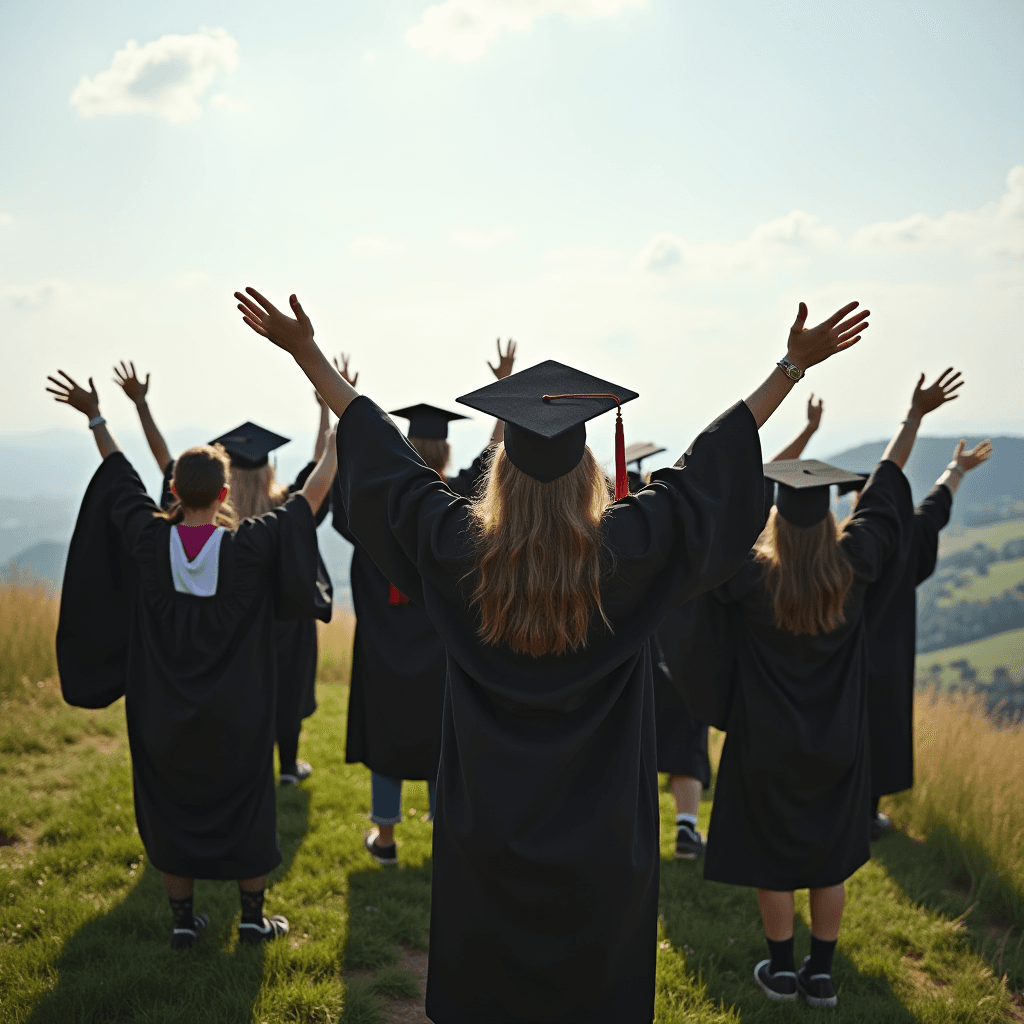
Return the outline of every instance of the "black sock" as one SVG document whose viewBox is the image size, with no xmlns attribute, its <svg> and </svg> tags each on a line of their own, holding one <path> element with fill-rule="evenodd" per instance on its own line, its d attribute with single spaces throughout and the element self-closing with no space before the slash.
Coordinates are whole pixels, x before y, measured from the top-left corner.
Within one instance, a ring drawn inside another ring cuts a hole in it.
<svg viewBox="0 0 1024 1024">
<path fill-rule="evenodd" d="M 190 893 L 188 897 L 181 899 L 168 898 L 171 907 L 174 921 L 173 927 L 178 928 L 193 929 L 194 924 L 193 897 Z"/>
<path fill-rule="evenodd" d="M 299 741 L 299 733 L 297 729 L 293 735 L 290 731 L 287 736 L 278 735 L 278 749 L 281 772 L 292 772 L 296 766 Z"/>
<path fill-rule="evenodd" d="M 793 951 L 794 941 L 792 935 L 789 939 L 779 941 L 767 940 L 771 959 L 769 969 L 773 975 L 782 972 L 795 972 Z"/>
<path fill-rule="evenodd" d="M 811 976 L 819 974 L 831 975 L 833 956 L 836 946 L 837 940 L 828 941 L 819 939 L 812 934 L 811 939 L 811 949 L 810 958 L 807 965 L 807 974 Z"/>
<path fill-rule="evenodd" d="M 263 923 L 263 908 L 265 889 L 252 892 L 239 889 L 240 894 L 242 913 L 242 923 L 256 924 L 262 927 Z"/>
</svg>

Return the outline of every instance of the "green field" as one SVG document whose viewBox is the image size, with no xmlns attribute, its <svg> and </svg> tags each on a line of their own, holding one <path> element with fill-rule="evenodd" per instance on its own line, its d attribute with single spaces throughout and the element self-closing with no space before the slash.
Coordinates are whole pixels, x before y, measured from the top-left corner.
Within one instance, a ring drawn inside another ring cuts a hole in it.
<svg viewBox="0 0 1024 1024">
<path fill-rule="evenodd" d="M 1024 629 L 1017 629 L 968 643 L 919 655 L 916 659 L 917 679 L 922 682 L 935 683 L 943 687 L 960 682 L 960 670 L 950 667 L 953 662 L 967 660 L 978 672 L 980 678 L 987 681 L 997 667 L 1006 667 L 1014 679 L 1024 679 Z M 932 672 L 932 666 L 940 666 L 939 672 Z"/>
<path fill-rule="evenodd" d="M 135 828 L 122 706 L 92 713 L 64 707 L 54 679 L 25 680 L 5 690 L 0 728 L 0 831 L 0 1024 L 116 1021 L 209 1024 L 422 1021 L 422 970 L 428 920 L 430 825 L 421 820 L 426 798 L 424 783 L 409 785 L 403 799 L 410 820 L 400 828 L 400 870 L 382 872 L 361 849 L 370 793 L 364 767 L 344 764 L 343 743 L 347 685 L 322 683 L 319 712 L 308 721 L 301 750 L 317 767 L 310 782 L 279 794 L 279 824 L 285 861 L 272 877 L 266 909 L 288 915 L 293 927 L 288 939 L 259 950 L 237 947 L 238 895 L 230 883 L 197 883 L 196 906 L 211 915 L 211 925 L 193 951 L 176 955 L 168 949 L 170 919 L 158 874 L 148 866 Z M 1019 921 L 1007 921 L 991 885 L 956 870 L 944 846 L 896 835 L 877 845 L 877 857 L 854 876 L 836 963 L 840 1008 L 829 1017 L 838 1022 L 993 1022 L 1024 1018 L 1012 989 L 1024 985 Z M 658 1022 L 778 1021 L 816 1017 L 806 1006 L 768 1004 L 750 976 L 765 947 L 752 890 L 703 882 L 699 865 L 672 860 L 672 798 L 663 791 L 663 864 L 657 1007 Z M 806 953 L 808 913 L 804 895 L 797 935 L 797 954 Z M 325 662 L 337 670 L 347 658 L 327 647 Z M 705 828 L 710 810 L 710 793 L 700 812 Z"/>
<path fill-rule="evenodd" d="M 950 607 L 962 601 L 984 601 L 999 597 L 1007 591 L 1013 589 L 1024 581 L 1024 559 L 991 563 L 986 574 L 980 574 L 974 569 L 964 571 L 965 581 L 960 585 L 954 585 L 950 598 L 940 598 L 937 602 L 940 607 Z"/>
<path fill-rule="evenodd" d="M 1024 519 L 1017 519 L 976 527 L 948 527 L 940 534 L 939 555 L 940 559 L 981 542 L 999 551 L 1007 541 L 1024 537 Z"/>
</svg>

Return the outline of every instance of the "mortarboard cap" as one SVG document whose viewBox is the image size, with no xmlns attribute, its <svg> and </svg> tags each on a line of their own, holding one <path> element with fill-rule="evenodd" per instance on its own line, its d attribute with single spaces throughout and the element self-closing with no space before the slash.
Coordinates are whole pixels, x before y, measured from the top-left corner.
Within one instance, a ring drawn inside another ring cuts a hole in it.
<svg viewBox="0 0 1024 1024">
<path fill-rule="evenodd" d="M 828 513 L 830 506 L 830 486 L 835 485 L 850 485 L 861 481 L 863 475 L 849 472 L 817 460 L 796 460 L 781 460 L 764 464 L 764 477 L 779 483 L 776 501 L 777 512 L 789 522 L 799 527 L 810 527 L 823 520 Z"/>
<path fill-rule="evenodd" d="M 586 421 L 637 398 L 639 394 L 553 360 L 548 360 L 457 399 L 461 403 L 505 421 L 505 451 L 514 466 L 538 481 L 546 483 L 566 474 L 580 464 L 586 444 Z M 623 454 L 621 447 L 621 423 L 617 423 L 617 466 Z M 621 461 L 621 487 L 617 478 L 616 492 L 625 491 L 625 463 Z"/>
<path fill-rule="evenodd" d="M 864 488 L 871 473 L 855 473 L 858 478 L 855 482 L 840 483 L 838 486 L 838 494 L 842 496 L 852 491 L 859 492 Z"/>
<path fill-rule="evenodd" d="M 627 464 L 634 462 L 639 464 L 646 458 L 663 452 L 667 450 L 653 442 L 635 442 L 625 448 L 624 456 Z"/>
<path fill-rule="evenodd" d="M 254 469 L 267 465 L 269 453 L 287 443 L 289 439 L 250 422 L 246 422 L 240 426 L 211 441 L 210 445 L 221 444 L 230 457 L 232 465 L 239 468 Z"/>
<path fill-rule="evenodd" d="M 469 418 L 464 415 L 447 411 L 427 404 L 422 403 L 416 405 L 392 411 L 390 415 L 402 417 L 409 420 L 408 436 L 426 439 L 446 439 L 448 435 L 448 425 L 450 421 Z"/>
</svg>

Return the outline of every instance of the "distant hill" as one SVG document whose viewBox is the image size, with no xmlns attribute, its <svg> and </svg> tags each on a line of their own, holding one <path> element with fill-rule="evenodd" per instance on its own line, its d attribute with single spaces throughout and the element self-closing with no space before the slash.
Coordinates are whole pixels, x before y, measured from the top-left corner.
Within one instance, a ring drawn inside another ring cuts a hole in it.
<svg viewBox="0 0 1024 1024">
<path fill-rule="evenodd" d="M 10 579 L 15 576 L 40 580 L 57 587 L 61 585 L 68 548 L 68 544 L 49 541 L 45 541 L 36 544 L 18 554 L 0 566 L 0 579 Z"/>
<path fill-rule="evenodd" d="M 976 525 L 1011 518 L 1024 518 L 1024 437 L 998 436 L 991 438 L 996 451 L 987 463 L 968 474 L 959 489 L 953 507 L 951 524 Z M 918 437 L 906 470 L 916 502 L 925 496 L 950 460 L 959 437 Z M 869 471 L 883 454 L 887 441 L 877 441 L 852 448 L 829 457 L 826 461 L 851 471 Z M 964 437 L 969 448 L 985 438 L 980 436 Z"/>
</svg>

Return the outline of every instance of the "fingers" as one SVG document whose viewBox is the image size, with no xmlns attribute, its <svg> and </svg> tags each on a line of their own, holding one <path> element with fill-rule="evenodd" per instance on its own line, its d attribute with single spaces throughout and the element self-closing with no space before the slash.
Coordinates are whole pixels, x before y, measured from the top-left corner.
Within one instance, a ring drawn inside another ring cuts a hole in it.
<svg viewBox="0 0 1024 1024">
<path fill-rule="evenodd" d="M 90 391 L 94 394 L 96 394 L 96 390 L 95 386 L 93 382 L 93 378 L 89 377 L 88 382 Z"/>
<path fill-rule="evenodd" d="M 953 458 L 955 462 L 959 459 L 963 452 L 966 444 L 965 440 L 961 439 L 958 443 L 955 449 Z"/>
<path fill-rule="evenodd" d="M 820 325 L 830 330 L 837 325 L 851 312 L 859 306 L 859 301 L 854 301 L 843 307 L 835 313 Z M 860 316 L 866 316 L 868 311 L 866 311 Z M 806 319 L 806 307 L 803 307 L 805 311 L 804 315 Z"/>
<path fill-rule="evenodd" d="M 245 290 L 247 294 L 253 297 L 263 308 L 260 312 L 264 311 L 267 313 L 280 315 L 280 311 L 262 295 L 255 289 L 248 286 Z"/>
<path fill-rule="evenodd" d="M 70 390 L 69 386 L 63 382 L 58 380 L 51 376 L 47 376 L 47 380 L 48 380 L 59 387 L 66 390 Z"/>
<path fill-rule="evenodd" d="M 947 398 L 954 397 L 958 397 L 953 395 L 953 391 L 954 392 L 964 385 L 964 381 L 959 382 L 951 387 L 944 387 L 944 394 Z"/>
<path fill-rule="evenodd" d="M 245 323 L 258 334 L 264 337 L 269 337 L 267 331 L 258 323 L 249 316 L 247 315 L 243 315 L 243 322 Z"/>
<path fill-rule="evenodd" d="M 358 382 L 359 372 L 356 372 L 351 382 L 351 387 L 355 388 Z"/>
<path fill-rule="evenodd" d="M 499 362 L 500 363 L 503 357 L 501 346 L 500 335 L 496 340 L 496 345 Z"/>
<path fill-rule="evenodd" d="M 260 308 L 257 304 L 240 293 L 236 292 L 235 296 L 239 301 L 239 309 L 244 313 L 252 316 L 257 319 L 261 319 L 269 314 Z"/>
<path fill-rule="evenodd" d="M 798 311 L 794 322 L 790 331 L 803 331 L 808 313 L 807 305 L 801 301 L 798 306 Z"/>
<path fill-rule="evenodd" d="M 292 294 L 289 300 L 292 308 L 296 315 L 296 317 L 303 326 L 310 326 L 310 321 L 301 306 L 295 294 Z"/>
<path fill-rule="evenodd" d="M 857 335 L 857 336 L 849 340 L 841 342 L 836 346 L 834 351 L 837 352 L 844 351 L 852 347 L 861 340 L 861 335 Z"/>
<path fill-rule="evenodd" d="M 75 389 L 79 387 L 75 381 L 64 371 L 58 368 L 57 372 L 67 381 L 71 389 Z M 62 382 L 56 381 L 54 383 L 60 383 Z"/>
<path fill-rule="evenodd" d="M 835 333 L 842 334 L 849 334 L 857 330 L 864 330 L 867 326 L 866 319 L 870 314 L 870 310 L 863 310 L 852 317 L 829 328 Z"/>
<path fill-rule="evenodd" d="M 498 373 L 498 369 L 489 362 L 489 360 L 488 359 L 487 364 L 488 366 L 495 375 Z"/>
</svg>

